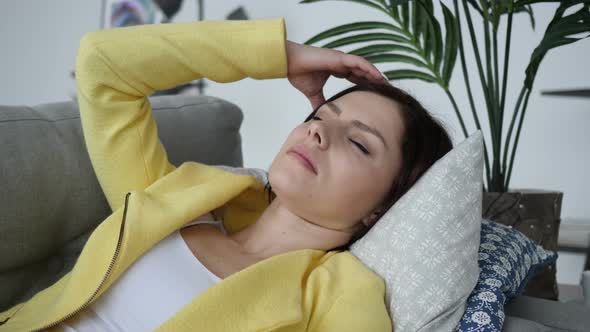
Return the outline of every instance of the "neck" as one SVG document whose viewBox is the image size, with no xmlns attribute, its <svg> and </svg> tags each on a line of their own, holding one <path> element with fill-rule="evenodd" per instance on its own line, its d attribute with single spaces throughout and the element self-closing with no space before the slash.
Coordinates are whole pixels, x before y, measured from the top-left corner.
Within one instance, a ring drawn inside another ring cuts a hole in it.
<svg viewBox="0 0 590 332">
<path fill-rule="evenodd" d="M 238 250 L 245 255 L 261 260 L 277 255 L 292 251 L 306 249 L 313 249 L 327 251 L 344 244 L 348 242 L 358 227 L 340 230 L 327 228 L 313 221 L 302 218 L 288 209 L 277 196 L 264 211 L 257 221 L 244 229 L 229 236 L 236 245 Z"/>
</svg>

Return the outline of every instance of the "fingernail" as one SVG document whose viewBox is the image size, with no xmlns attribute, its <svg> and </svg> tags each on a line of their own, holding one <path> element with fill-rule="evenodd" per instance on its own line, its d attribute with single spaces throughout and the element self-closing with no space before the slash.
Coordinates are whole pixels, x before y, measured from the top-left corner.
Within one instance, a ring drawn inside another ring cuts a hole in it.
<svg viewBox="0 0 590 332">
<path fill-rule="evenodd" d="M 385 75 L 386 74 L 381 73 L 381 74 L 383 78 L 382 82 L 384 83 L 382 84 L 388 85 L 392 85 L 390 81 Z"/>
</svg>

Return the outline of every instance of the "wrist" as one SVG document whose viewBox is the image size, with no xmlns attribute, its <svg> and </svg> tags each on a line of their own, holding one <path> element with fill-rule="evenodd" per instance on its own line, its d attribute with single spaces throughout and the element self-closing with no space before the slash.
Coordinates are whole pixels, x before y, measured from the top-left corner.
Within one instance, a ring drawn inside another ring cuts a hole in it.
<svg viewBox="0 0 590 332">
<path fill-rule="evenodd" d="M 297 47 L 297 43 L 287 40 L 286 40 L 285 44 L 287 63 L 287 75 L 291 74 L 293 72 L 292 68 L 292 64 L 294 56 L 295 51 Z"/>
</svg>

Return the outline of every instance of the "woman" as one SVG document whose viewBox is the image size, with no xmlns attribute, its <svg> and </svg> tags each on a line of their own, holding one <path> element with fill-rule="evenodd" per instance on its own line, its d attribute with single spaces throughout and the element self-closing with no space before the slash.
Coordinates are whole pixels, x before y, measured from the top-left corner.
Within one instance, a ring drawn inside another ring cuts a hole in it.
<svg viewBox="0 0 590 332">
<path fill-rule="evenodd" d="M 142 26 L 89 33 L 83 38 L 78 54 L 76 70 L 80 112 L 87 147 L 95 171 L 113 212 L 91 235 L 72 271 L 31 299 L 0 314 L 0 331 L 36 330 L 83 331 L 105 330 L 300 331 L 391 331 L 392 326 L 385 307 L 383 280 L 343 249 L 370 229 L 382 214 L 439 158 L 452 148 L 447 134 L 412 97 L 387 84 L 377 69 L 362 58 L 337 51 L 301 45 L 287 40 L 283 18 L 246 21 L 208 21 L 195 23 Z M 160 142 L 147 97 L 157 89 L 164 89 L 204 76 L 218 82 L 231 82 L 247 77 L 262 79 L 285 77 L 311 101 L 314 112 L 291 132 L 270 168 L 266 187 L 251 176 L 236 175 L 202 163 L 188 162 L 177 168 L 170 164 Z M 321 90 L 329 76 L 345 78 L 357 85 L 325 101 Z M 268 189 L 269 203 L 264 199 Z"/>
</svg>

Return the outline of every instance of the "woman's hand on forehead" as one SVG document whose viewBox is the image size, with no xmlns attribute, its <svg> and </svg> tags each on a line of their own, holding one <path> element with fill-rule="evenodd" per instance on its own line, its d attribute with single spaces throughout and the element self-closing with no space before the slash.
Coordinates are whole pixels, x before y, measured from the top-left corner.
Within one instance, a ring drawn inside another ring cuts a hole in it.
<svg viewBox="0 0 590 332">
<path fill-rule="evenodd" d="M 286 46 L 288 65 L 288 79 L 291 84 L 308 98 L 314 109 L 324 102 L 323 88 L 325 84 L 330 76 L 346 79 L 351 82 L 356 84 L 360 84 L 368 82 L 383 83 L 388 84 L 387 80 L 375 66 L 364 58 L 360 56 L 348 54 L 338 50 L 317 47 L 300 44 L 287 40 Z"/>
</svg>

